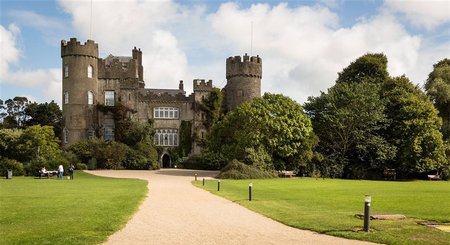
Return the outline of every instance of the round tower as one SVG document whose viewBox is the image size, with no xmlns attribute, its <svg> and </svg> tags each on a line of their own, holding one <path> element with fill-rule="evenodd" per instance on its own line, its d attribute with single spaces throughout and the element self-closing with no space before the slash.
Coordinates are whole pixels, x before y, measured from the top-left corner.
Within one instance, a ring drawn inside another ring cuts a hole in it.
<svg viewBox="0 0 450 245">
<path fill-rule="evenodd" d="M 262 65 L 262 59 L 258 56 L 249 57 L 246 53 L 241 60 L 241 56 L 229 57 L 226 61 L 226 75 L 227 83 L 225 89 L 225 98 L 228 111 L 234 110 L 237 107 L 242 103 L 251 100 L 256 97 L 261 97 L 261 91 Z"/>
<path fill-rule="evenodd" d="M 98 96 L 98 44 L 91 40 L 88 40 L 82 45 L 76 38 L 71 38 L 68 42 L 64 40 L 61 41 L 62 73 L 62 105 L 64 125 L 62 141 L 64 146 L 87 138 L 94 135 L 97 127 L 96 118 L 96 107 Z"/>
</svg>

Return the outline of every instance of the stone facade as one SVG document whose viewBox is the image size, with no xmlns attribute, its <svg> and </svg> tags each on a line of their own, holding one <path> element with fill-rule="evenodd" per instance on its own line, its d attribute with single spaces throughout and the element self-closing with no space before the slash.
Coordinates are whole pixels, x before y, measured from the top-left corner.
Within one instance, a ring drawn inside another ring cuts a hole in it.
<svg viewBox="0 0 450 245">
<path fill-rule="evenodd" d="M 62 74 L 62 81 L 63 85 L 62 94 L 64 126 L 63 135 L 63 145 L 68 145 L 92 137 L 98 137 L 107 140 L 114 140 L 114 119 L 112 114 L 99 110 L 97 105 L 114 106 L 119 102 L 134 112 L 129 114 L 130 118 L 137 121 L 145 122 L 150 119 L 154 121 L 154 127 L 156 131 L 155 140 L 156 145 L 162 146 L 165 150 L 178 145 L 179 140 L 178 136 L 180 127 L 182 121 L 189 121 L 192 126 L 191 132 L 200 138 L 205 137 L 207 132 L 203 124 L 204 114 L 198 107 L 202 102 L 203 98 L 207 97 L 213 88 L 212 80 L 193 79 L 193 93 L 187 96 L 184 87 L 183 81 L 179 82 L 178 89 L 146 89 L 143 75 L 142 56 L 141 50 L 135 47 L 132 51 L 132 56 L 116 56 L 110 55 L 103 59 L 98 57 L 98 44 L 91 40 L 81 44 L 76 38 L 72 38 L 68 41 L 61 40 Z M 250 57 L 246 54 L 242 60 L 240 56 L 231 57 L 226 60 L 226 73 L 227 83 L 223 91 L 225 95 L 224 106 L 229 111 L 235 109 L 238 105 L 261 95 L 262 60 L 259 56 Z M 200 153 L 200 147 L 194 142 L 191 153 L 196 154 Z"/>
</svg>

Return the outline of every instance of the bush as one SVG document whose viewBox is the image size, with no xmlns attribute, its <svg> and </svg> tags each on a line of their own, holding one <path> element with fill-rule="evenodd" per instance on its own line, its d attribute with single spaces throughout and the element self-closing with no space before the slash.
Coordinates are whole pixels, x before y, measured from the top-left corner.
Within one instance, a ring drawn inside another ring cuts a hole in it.
<svg viewBox="0 0 450 245">
<path fill-rule="evenodd" d="M 139 152 L 135 150 L 129 149 L 123 162 L 122 165 L 125 169 L 142 170 L 148 170 L 153 168 L 152 160 L 148 158 L 147 158 L 142 154 Z"/>
<path fill-rule="evenodd" d="M 19 176 L 24 175 L 24 169 L 23 164 L 13 159 L 4 158 L 0 159 L 0 175 L 2 176 L 6 176 L 7 172 L 8 169 L 12 170 L 14 176 Z"/>
<path fill-rule="evenodd" d="M 82 163 L 77 163 L 74 165 L 76 170 L 87 170 L 88 168 L 88 166 L 86 164 Z"/>
<path fill-rule="evenodd" d="M 47 160 L 41 157 L 37 157 L 39 158 L 32 159 L 29 163 L 24 166 L 25 174 L 28 176 L 37 176 L 40 170 L 44 167 L 48 170 L 54 170 L 50 168 L 49 163 Z"/>
<path fill-rule="evenodd" d="M 208 161 L 200 155 L 193 155 L 187 158 L 180 158 L 180 160 L 184 159 L 184 161 L 180 162 L 179 165 L 180 168 L 192 169 L 205 170 L 218 170 L 220 169 L 220 165 L 216 163 Z"/>
<path fill-rule="evenodd" d="M 255 166 L 247 165 L 235 159 L 231 161 L 223 168 L 218 176 L 218 178 L 223 179 L 258 179 L 273 178 L 277 177 L 277 173 L 273 171 L 267 171 L 261 170 Z"/>
<path fill-rule="evenodd" d="M 91 170 L 95 170 L 97 167 L 97 162 L 96 158 L 92 158 L 90 159 L 89 160 L 87 166 L 88 169 Z"/>
</svg>

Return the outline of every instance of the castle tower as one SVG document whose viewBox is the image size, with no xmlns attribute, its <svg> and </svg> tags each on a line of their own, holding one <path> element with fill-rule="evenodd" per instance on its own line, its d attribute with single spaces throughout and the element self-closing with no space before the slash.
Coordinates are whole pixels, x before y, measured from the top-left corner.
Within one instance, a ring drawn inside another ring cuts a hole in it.
<svg viewBox="0 0 450 245">
<path fill-rule="evenodd" d="M 261 97 L 261 91 L 262 65 L 262 59 L 258 56 L 249 57 L 246 53 L 242 60 L 240 56 L 230 57 L 226 60 L 226 73 L 227 83 L 225 87 L 225 99 L 228 111 L 234 110 L 237 107 L 242 103 L 251 100 L 256 97 Z"/>
<path fill-rule="evenodd" d="M 62 94 L 63 96 L 62 101 L 63 119 L 64 123 L 62 140 L 64 145 L 66 145 L 86 139 L 91 136 L 94 136 L 97 128 L 96 106 L 98 98 L 98 44 L 91 40 L 88 40 L 83 45 L 75 38 L 71 38 L 68 42 L 64 40 L 61 41 L 62 73 Z"/>
<path fill-rule="evenodd" d="M 204 140 L 206 136 L 207 130 L 204 125 L 204 121 L 207 115 L 201 110 L 200 105 L 203 104 L 203 100 L 208 97 L 213 89 L 212 80 L 206 81 L 203 79 L 193 79 L 194 110 L 194 114 L 192 128 L 192 132 L 197 135 L 198 139 Z M 196 154 L 200 154 L 201 150 L 201 146 L 197 142 L 193 143 L 192 153 Z"/>
</svg>

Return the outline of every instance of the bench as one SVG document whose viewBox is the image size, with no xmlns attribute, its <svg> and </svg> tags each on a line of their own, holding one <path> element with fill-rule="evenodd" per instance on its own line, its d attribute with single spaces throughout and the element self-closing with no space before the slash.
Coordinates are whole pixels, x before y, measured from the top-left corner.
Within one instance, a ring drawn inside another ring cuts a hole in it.
<svg viewBox="0 0 450 245">
<path fill-rule="evenodd" d="M 427 175 L 430 181 L 431 180 L 441 180 L 440 176 L 438 175 Z"/>
<path fill-rule="evenodd" d="M 58 173 L 58 171 L 47 171 L 45 172 L 39 171 L 39 178 L 41 179 L 43 177 L 47 177 L 47 179 Z"/>
<path fill-rule="evenodd" d="M 279 176 L 282 177 L 286 177 L 290 178 L 295 176 L 294 171 L 280 171 Z"/>
</svg>

